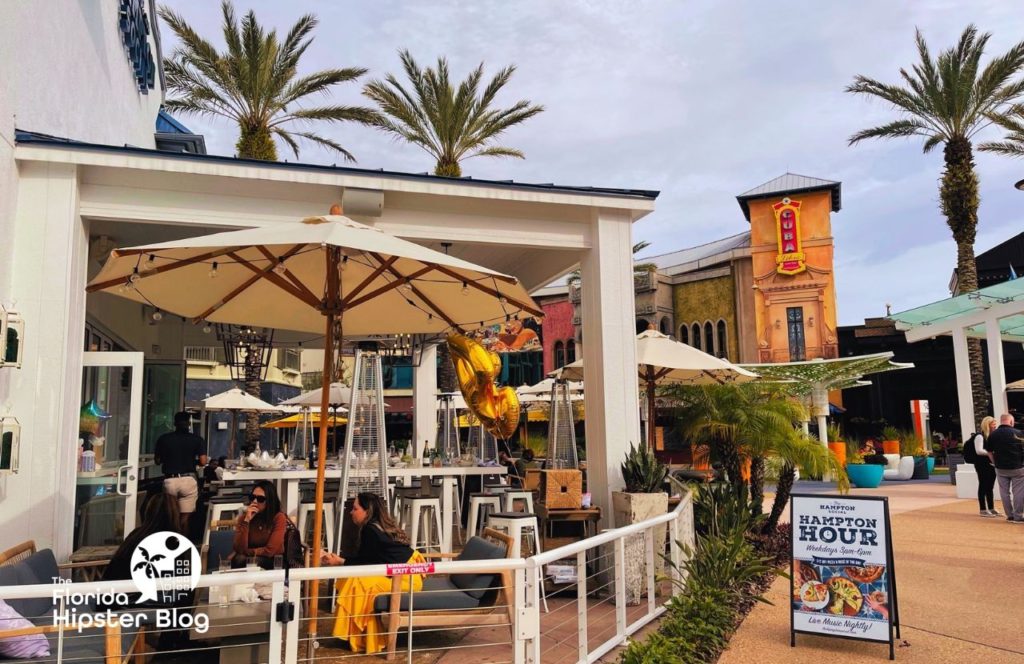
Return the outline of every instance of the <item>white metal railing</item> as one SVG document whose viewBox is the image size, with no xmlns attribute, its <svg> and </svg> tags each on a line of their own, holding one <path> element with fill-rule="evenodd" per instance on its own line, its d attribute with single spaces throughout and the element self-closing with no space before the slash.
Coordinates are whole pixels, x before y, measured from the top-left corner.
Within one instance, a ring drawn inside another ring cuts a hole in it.
<svg viewBox="0 0 1024 664">
<path fill-rule="evenodd" d="M 220 357 L 219 353 L 222 349 L 216 346 L 184 346 L 184 358 L 186 362 L 206 364 L 216 364 L 220 363 Z"/>
<path fill-rule="evenodd" d="M 467 647 L 487 648 L 488 660 L 528 664 L 550 661 L 592 663 L 625 642 L 634 633 L 665 612 L 665 602 L 681 590 L 684 550 L 674 543 L 694 544 L 693 509 L 689 494 L 670 512 L 627 527 L 607 530 L 595 536 L 524 559 L 436 562 L 434 574 L 509 573 L 514 581 L 508 606 L 494 606 L 493 611 L 507 611 L 509 622 L 494 627 L 496 636 L 484 644 L 478 642 Z M 248 640 L 236 636 L 230 645 L 190 645 L 178 651 L 208 651 L 223 647 L 266 647 L 266 662 L 292 664 L 315 659 L 318 643 L 309 634 L 309 619 L 304 616 L 304 582 L 387 575 L 386 565 L 292 569 L 286 583 L 284 570 L 202 575 L 197 589 L 252 583 L 270 587 L 270 600 L 263 600 L 266 610 L 259 627 Z M 0 586 L 0 600 L 53 598 L 55 586 L 60 588 L 65 599 L 71 595 L 138 592 L 132 581 Z M 542 611 L 543 567 L 561 560 L 575 560 L 577 568 L 576 582 L 559 588 L 558 595 L 577 588 L 570 600 L 553 593 L 547 597 L 550 611 Z M 627 594 L 627 550 L 643 537 L 645 602 L 628 607 Z M 58 630 L 58 649 L 50 655 L 58 662 L 73 661 L 71 654 L 64 658 L 62 650 L 82 637 L 72 625 Z M 667 549 L 670 562 L 667 578 L 655 576 L 659 554 Z M 468 612 L 460 626 L 445 627 L 445 632 L 461 629 L 480 634 Z M 447 645 L 443 649 L 452 653 L 440 662 L 458 662 L 463 645 Z M 237 631 L 244 634 L 255 624 L 251 618 L 238 620 Z M 405 653 L 412 662 L 413 630 L 409 627 Z M 64 613 L 67 599 L 55 602 L 52 610 Z M 614 621 L 601 625 L 601 617 L 614 613 Z M 557 630 L 574 622 L 575 630 Z M 290 617 L 283 608 L 289 605 L 294 608 Z M 416 609 L 413 599 L 412 618 L 415 623 Z M 265 630 L 269 615 L 269 639 Z"/>
</svg>

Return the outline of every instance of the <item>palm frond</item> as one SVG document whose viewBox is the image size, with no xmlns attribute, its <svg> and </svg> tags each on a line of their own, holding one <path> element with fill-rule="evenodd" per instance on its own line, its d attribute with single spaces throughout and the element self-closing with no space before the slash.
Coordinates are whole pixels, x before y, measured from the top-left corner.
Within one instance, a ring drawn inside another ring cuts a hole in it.
<svg viewBox="0 0 1024 664">
<path fill-rule="evenodd" d="M 321 146 L 335 151 L 341 154 L 347 161 L 354 162 L 356 161 L 355 157 L 338 143 L 332 139 L 308 132 L 296 131 L 288 131 L 293 136 L 297 136 Z"/>
<path fill-rule="evenodd" d="M 931 132 L 929 128 L 916 119 L 905 119 L 891 122 L 887 124 L 862 130 L 856 133 L 848 139 L 848 144 L 852 145 L 869 138 L 881 138 L 904 137 L 917 135 L 928 136 L 938 136 L 940 140 L 947 140 L 944 135 Z"/>
</svg>

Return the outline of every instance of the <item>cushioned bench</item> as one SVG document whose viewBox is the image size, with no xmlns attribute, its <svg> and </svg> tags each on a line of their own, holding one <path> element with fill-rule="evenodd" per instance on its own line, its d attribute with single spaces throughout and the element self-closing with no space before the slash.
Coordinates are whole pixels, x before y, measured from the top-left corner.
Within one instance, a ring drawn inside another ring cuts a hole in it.
<svg viewBox="0 0 1024 664">
<path fill-rule="evenodd" d="M 143 652 L 145 628 L 121 630 L 116 627 L 85 629 L 81 634 L 74 628 L 64 630 L 63 660 L 80 664 L 107 664 L 111 662 L 124 662 L 134 655 Z M 17 563 L 0 565 L 0 587 L 45 584 L 53 584 L 53 577 L 60 577 L 60 569 L 51 550 L 45 549 L 31 554 Z M 27 661 L 45 662 L 56 661 L 58 642 L 58 628 L 54 626 L 53 614 L 56 609 L 50 595 L 43 597 L 7 600 L 7 604 L 36 627 L 31 632 L 45 634 L 50 646 L 50 656 L 31 659 L 6 659 L 0 654 L 0 661 L 22 662 Z M 0 638 L 26 634 L 27 629 L 0 629 Z M 77 615 L 96 610 L 92 607 L 77 606 Z"/>
</svg>

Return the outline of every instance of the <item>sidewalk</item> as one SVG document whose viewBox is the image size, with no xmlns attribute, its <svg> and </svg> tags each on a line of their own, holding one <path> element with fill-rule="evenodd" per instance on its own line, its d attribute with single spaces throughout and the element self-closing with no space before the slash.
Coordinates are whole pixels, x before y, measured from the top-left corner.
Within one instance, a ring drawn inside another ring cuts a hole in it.
<svg viewBox="0 0 1024 664">
<path fill-rule="evenodd" d="M 895 566 L 902 621 L 902 640 L 897 642 L 896 659 L 902 662 L 984 662 L 988 664 L 1024 664 L 1024 526 L 1009 524 L 1003 519 L 981 519 L 974 500 L 957 500 L 951 485 L 936 482 L 901 485 L 888 484 L 876 490 L 853 490 L 852 495 L 889 495 L 895 551 Z M 766 596 L 775 605 L 757 605 L 738 630 L 719 664 L 828 662 L 834 664 L 888 661 L 888 645 L 804 635 L 797 635 L 797 648 L 789 648 L 789 581 L 779 577 Z"/>
</svg>

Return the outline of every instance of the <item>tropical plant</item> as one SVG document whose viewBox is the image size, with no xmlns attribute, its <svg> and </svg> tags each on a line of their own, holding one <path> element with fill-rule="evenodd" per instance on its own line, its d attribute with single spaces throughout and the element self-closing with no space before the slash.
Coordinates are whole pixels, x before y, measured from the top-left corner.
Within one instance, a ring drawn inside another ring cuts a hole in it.
<svg viewBox="0 0 1024 664">
<path fill-rule="evenodd" d="M 833 454 L 817 440 L 798 429 L 792 429 L 789 435 L 775 439 L 773 453 L 786 460 L 780 475 L 770 513 L 763 525 L 762 532 L 768 533 L 775 530 L 788 503 L 795 479 L 797 466 L 810 476 L 832 475 L 837 484 L 837 490 L 841 493 L 846 493 L 849 489 L 849 481 L 844 469 Z"/>
<path fill-rule="evenodd" d="M 644 262 L 638 263 L 634 261 L 634 278 L 655 270 L 657 269 L 657 264 L 650 262 Z M 568 281 L 570 284 L 582 282 L 582 271 L 581 267 L 577 267 L 574 271 L 569 274 Z M 635 255 L 650 245 L 649 241 L 640 241 L 632 246 L 632 254 Z"/>
<path fill-rule="evenodd" d="M 545 108 L 522 99 L 506 109 L 493 108 L 495 97 L 508 82 L 516 69 L 512 64 L 498 72 L 481 92 L 483 62 L 471 72 L 468 77 L 456 86 L 451 82 L 447 59 L 440 57 L 435 68 L 421 68 L 406 49 L 399 53 L 408 83 L 408 88 L 391 73 L 382 80 L 373 80 L 363 88 L 364 95 L 375 102 L 379 110 L 373 125 L 399 139 L 421 147 L 436 160 L 434 175 L 462 177 L 461 162 L 468 158 L 480 156 L 526 158 L 520 150 L 493 144 L 495 139 L 508 129 L 542 112 Z"/>
<path fill-rule="evenodd" d="M 900 441 L 900 456 L 921 456 L 926 454 L 924 440 L 913 431 L 906 431 L 901 434 Z"/>
<path fill-rule="evenodd" d="M 159 577 L 159 573 L 155 563 L 165 558 L 164 554 L 155 554 L 151 556 L 147 550 L 143 547 L 139 547 L 139 551 L 143 559 L 133 567 L 133 571 L 141 569 L 144 569 L 147 578 L 155 578 Z"/>
<path fill-rule="evenodd" d="M 883 441 L 901 441 L 903 434 L 896 426 L 888 425 L 882 429 L 881 436 Z"/>
<path fill-rule="evenodd" d="M 878 98 L 892 105 L 900 118 L 888 123 L 857 132 L 848 141 L 852 145 L 869 138 L 922 137 L 924 153 L 943 145 L 945 166 L 940 185 L 940 206 L 957 246 L 957 292 L 964 293 L 976 290 L 978 285 L 974 248 L 978 222 L 979 184 L 973 161 L 972 139 L 994 122 L 1015 132 L 1020 112 L 1019 100 L 1024 96 L 1024 79 L 1018 78 L 1024 66 L 1024 42 L 1017 43 L 1004 54 L 991 58 L 983 68 L 981 62 L 990 33 L 979 34 L 975 26 L 969 25 L 963 32 L 957 45 L 933 57 L 919 29 L 915 34 L 919 60 L 910 71 L 901 68 L 900 73 L 904 85 L 883 83 L 865 76 L 857 76 L 846 92 Z M 980 340 L 968 339 L 968 350 L 975 413 L 983 413 L 989 410 Z M 1009 153 L 1007 142 L 979 144 L 979 150 Z"/>
<path fill-rule="evenodd" d="M 687 559 L 683 564 L 687 583 L 694 583 L 713 588 L 722 588 L 737 594 L 742 593 L 760 577 L 773 571 L 767 558 L 760 556 L 748 540 L 744 531 L 719 534 L 696 534 L 696 552 L 680 542 L 676 542 L 676 546 L 682 546 Z M 752 598 L 763 602 L 770 603 L 760 595 L 756 595 Z"/>
<path fill-rule="evenodd" d="M 736 491 L 729 483 L 718 482 L 698 485 L 693 495 L 694 523 L 696 532 L 704 534 L 724 536 L 737 532 L 745 533 L 753 530 L 755 526 L 759 527 L 763 517 L 757 516 L 752 513 L 749 494 L 745 485 Z"/>
<path fill-rule="evenodd" d="M 668 472 L 667 466 L 657 459 L 652 451 L 644 444 L 637 446 L 631 443 L 630 449 L 621 467 L 622 476 L 625 482 L 625 492 L 630 493 L 657 493 L 662 491 Z"/>
<path fill-rule="evenodd" d="M 826 425 L 827 442 L 842 442 L 844 438 L 844 435 L 841 428 L 838 423 L 832 422 L 828 422 Z"/>
<path fill-rule="evenodd" d="M 314 39 L 310 35 L 319 21 L 310 13 L 301 17 L 281 41 L 275 30 L 266 31 L 251 10 L 238 23 L 231 0 L 222 0 L 223 34 L 228 49 L 222 53 L 188 24 L 181 15 L 163 5 L 158 12 L 181 42 L 164 63 L 167 91 L 174 95 L 163 103 L 169 111 L 228 119 L 238 124 L 240 134 L 236 146 L 238 157 L 276 161 L 278 156 L 274 138 L 279 138 L 299 157 L 298 138 L 340 153 L 346 160 L 355 161 L 354 156 L 334 140 L 307 128 L 297 129 L 292 127 L 317 122 L 375 124 L 377 112 L 365 107 L 338 105 L 308 106 L 304 103 L 313 96 L 327 94 L 335 85 L 356 80 L 368 70 L 356 67 L 328 69 L 298 76 L 298 63 Z"/>
</svg>

